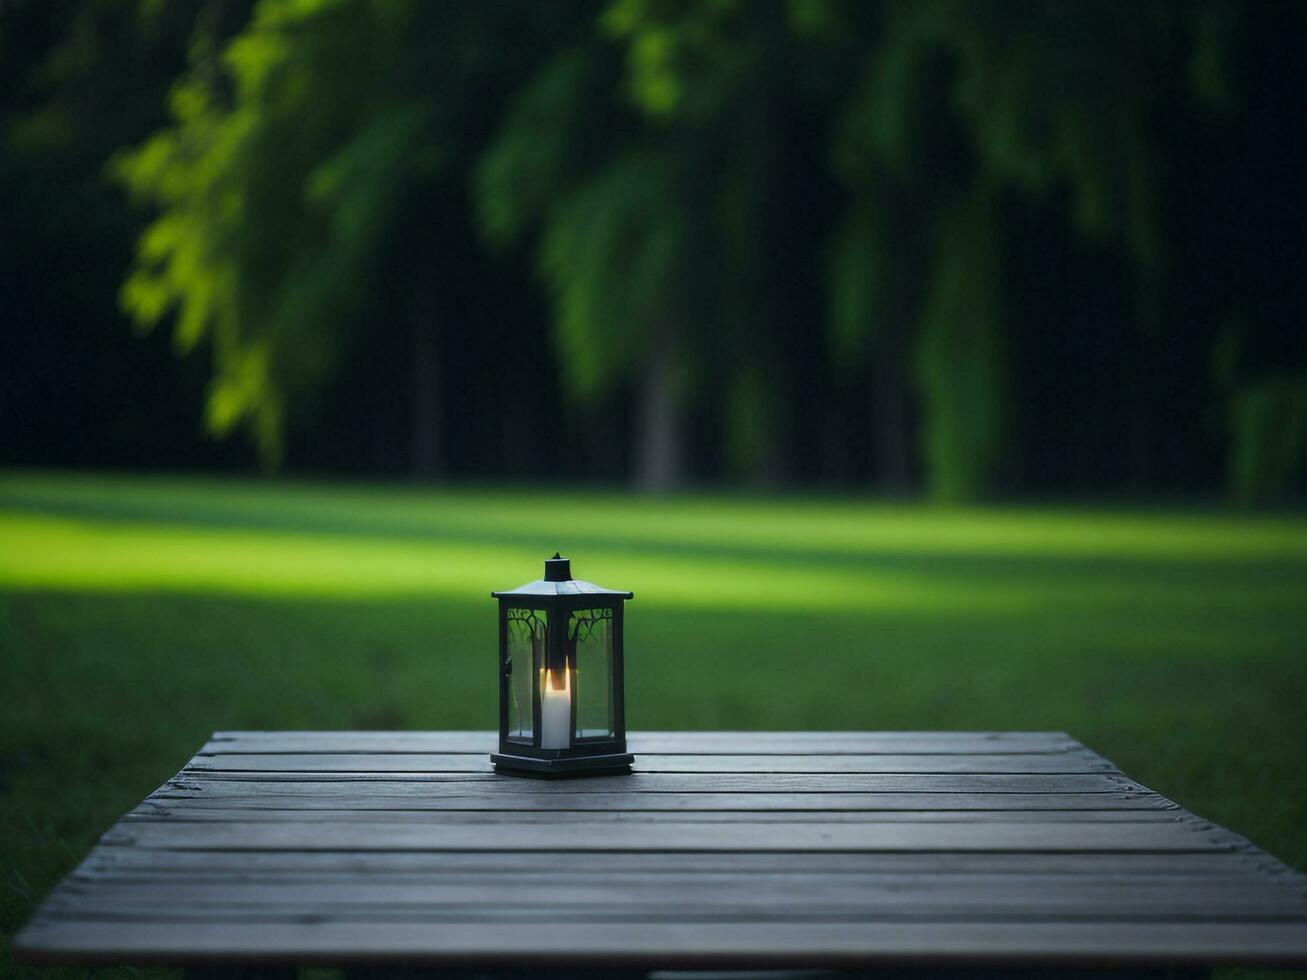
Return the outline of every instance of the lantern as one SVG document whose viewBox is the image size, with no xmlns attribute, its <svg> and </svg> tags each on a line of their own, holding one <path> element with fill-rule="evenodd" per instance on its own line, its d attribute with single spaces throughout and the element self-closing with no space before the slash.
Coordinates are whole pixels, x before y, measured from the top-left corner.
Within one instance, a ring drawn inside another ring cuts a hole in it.
<svg viewBox="0 0 1307 980">
<path fill-rule="evenodd" d="M 541 776 L 603 774 L 628 771 L 634 757 L 627 752 L 623 712 L 623 604 L 633 593 L 606 589 L 571 577 L 570 560 L 557 554 L 545 561 L 544 578 L 491 596 L 499 600 L 499 752 L 490 756 L 497 771 Z"/>
</svg>

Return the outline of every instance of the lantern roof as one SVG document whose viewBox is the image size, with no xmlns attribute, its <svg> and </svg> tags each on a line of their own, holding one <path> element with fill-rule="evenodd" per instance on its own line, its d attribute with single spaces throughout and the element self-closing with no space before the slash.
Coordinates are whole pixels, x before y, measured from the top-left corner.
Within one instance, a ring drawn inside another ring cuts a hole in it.
<svg viewBox="0 0 1307 980">
<path fill-rule="evenodd" d="M 493 598 L 517 597 L 534 598 L 552 598 L 588 595 L 615 597 L 626 599 L 634 598 L 632 592 L 605 588 L 588 581 L 572 579 L 570 569 L 570 560 L 557 553 L 551 558 L 545 560 L 545 577 L 509 590 L 491 592 Z"/>
</svg>

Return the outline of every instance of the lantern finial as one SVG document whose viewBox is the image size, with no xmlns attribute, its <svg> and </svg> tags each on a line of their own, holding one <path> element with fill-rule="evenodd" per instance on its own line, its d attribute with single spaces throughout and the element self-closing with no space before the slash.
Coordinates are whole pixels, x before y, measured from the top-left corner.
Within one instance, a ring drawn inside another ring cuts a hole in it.
<svg viewBox="0 0 1307 980">
<path fill-rule="evenodd" d="M 570 570 L 570 560 L 561 556 L 557 551 L 552 558 L 546 559 L 544 580 L 550 582 L 559 582 L 568 581 L 572 578 Z"/>
</svg>

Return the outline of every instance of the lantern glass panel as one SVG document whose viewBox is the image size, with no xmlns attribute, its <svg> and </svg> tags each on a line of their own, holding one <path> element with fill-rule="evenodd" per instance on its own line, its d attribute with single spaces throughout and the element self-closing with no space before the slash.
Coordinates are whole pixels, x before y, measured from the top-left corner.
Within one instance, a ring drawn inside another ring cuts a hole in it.
<svg viewBox="0 0 1307 980">
<path fill-rule="evenodd" d="M 615 737 L 613 710 L 613 610 L 609 608 L 580 609 L 571 613 L 568 626 L 568 641 L 573 650 L 573 663 L 575 667 L 576 739 L 610 739 Z"/>
<path fill-rule="evenodd" d="M 533 709 L 534 705 L 532 682 L 535 673 L 544 662 L 548 629 L 547 614 L 541 609 L 508 609 L 507 614 L 507 648 L 506 652 L 508 675 L 508 738 L 531 743 L 534 731 Z"/>
</svg>

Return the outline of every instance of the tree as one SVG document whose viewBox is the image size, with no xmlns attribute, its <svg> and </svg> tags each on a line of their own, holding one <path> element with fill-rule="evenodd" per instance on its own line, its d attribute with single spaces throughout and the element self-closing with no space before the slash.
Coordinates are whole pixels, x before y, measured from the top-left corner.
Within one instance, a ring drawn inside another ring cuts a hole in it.
<svg viewBox="0 0 1307 980">
<path fill-rule="evenodd" d="M 646 138 L 615 104 L 604 105 L 612 88 L 613 65 L 603 49 L 588 45 L 562 51 L 517 95 L 477 167 L 479 216 L 487 238 L 502 246 L 537 228 L 538 267 L 553 300 L 556 346 L 567 387 L 582 405 L 597 405 L 628 377 L 638 376 L 636 484 L 651 490 L 667 490 L 683 480 L 685 468 L 684 431 L 689 348 L 687 283 L 695 276 L 691 230 L 695 220 L 688 208 L 685 146 Z"/>
<path fill-rule="evenodd" d="M 440 392 L 436 334 L 442 317 L 440 267 L 435 260 L 445 228 L 429 214 L 414 213 L 441 182 L 458 184 L 479 128 L 474 121 L 512 80 L 514 57 L 554 26 L 548 15 L 525 15 L 529 5 L 429 4 L 408 0 L 377 3 L 263 1 L 243 30 L 223 49 L 198 48 L 190 71 L 177 82 L 170 99 L 173 125 L 114 160 L 113 169 L 135 198 L 160 210 L 139 241 L 136 263 L 122 290 L 122 302 L 143 329 L 173 316 L 175 344 L 184 353 L 208 342 L 215 358 L 206 416 L 210 430 L 222 435 L 243 424 L 253 433 L 267 466 L 279 462 L 291 409 L 306 412 L 349 348 L 350 336 L 362 329 L 387 330 L 409 353 L 414 468 L 425 474 L 439 470 Z"/>
<path fill-rule="evenodd" d="M 226 19 L 214 19 L 201 4 L 159 4 L 130 0 L 91 0 L 73 5 L 20 0 L 0 5 L 0 206 L 5 233 L 0 241 L 0 305 L 7 321 L 0 333 L 0 415 L 9 421 L 0 434 L 0 459 L 32 465 L 152 465 L 166 452 L 173 465 L 243 461 L 242 447 L 197 446 L 195 406 L 201 402 L 205 380 L 202 371 L 178 370 L 165 344 L 135 344 L 115 310 L 114 296 L 141 222 L 104 177 L 104 161 L 118 146 L 141 139 L 164 121 L 163 96 L 184 63 L 188 40 L 234 29 Z M 238 23 L 243 4 L 224 5 Z"/>
<path fill-rule="evenodd" d="M 1275 369 L 1290 358 L 1293 301 L 1271 303 L 1255 262 L 1224 277 L 1203 272 L 1259 245 L 1224 231 L 1238 216 L 1205 220 L 1186 194 L 1244 183 L 1237 147 L 1256 145 L 1274 159 L 1273 126 L 1211 127 L 1239 113 L 1224 70 L 1231 36 L 1247 33 L 1245 60 L 1261 64 L 1272 18 L 1247 15 L 1228 0 L 1100 6 L 951 0 L 607 0 L 585 5 L 262 0 L 240 33 L 197 28 L 189 68 L 170 97 L 171 125 L 112 164 L 120 181 L 155 210 L 122 299 L 141 327 L 171 321 L 178 349 L 211 348 L 215 363 L 206 416 L 213 431 L 251 430 L 270 465 L 282 456 L 288 429 L 323 427 L 322 392 L 346 379 L 365 341 L 399 351 L 386 370 L 403 373 L 413 469 L 436 473 L 450 445 L 484 441 L 500 459 L 524 459 L 544 434 L 534 417 L 563 403 L 551 422 L 566 433 L 535 453 L 572 475 L 580 439 L 594 460 L 632 447 L 637 483 L 662 490 L 699 473 L 754 481 L 869 473 L 894 492 L 923 483 L 940 500 L 973 499 L 1034 471 L 1050 490 L 1104 470 L 1103 486 L 1207 469 L 1163 460 L 1161 433 L 1217 458 L 1220 418 L 1202 415 L 1217 386 L 1207 359 L 1223 321 L 1245 322 L 1249 355 L 1222 376 L 1240 483 L 1291 483 L 1301 452 L 1299 398 Z M 551 315 L 540 317 L 533 291 L 505 286 L 534 269 Z M 470 261 L 469 216 L 496 257 Z M 1065 283 L 1079 283 L 1078 299 L 1052 300 Z M 1259 82 L 1264 96 L 1284 67 Z"/>
<path fill-rule="evenodd" d="M 682 481 L 686 467 L 686 414 L 720 404 L 727 472 L 755 480 L 779 478 L 786 468 L 794 353 L 807 342 L 801 323 L 812 301 L 807 268 L 794 260 L 811 249 L 801 235 L 814 223 L 809 211 L 787 208 L 786 202 L 812 188 L 807 154 L 794 153 L 794 120 L 819 110 L 807 85 L 793 85 L 800 75 L 782 4 L 671 4 L 618 0 L 607 5 L 599 19 L 600 41 L 562 53 L 516 101 L 478 171 L 483 225 L 492 240 L 504 243 L 537 228 L 541 273 L 554 299 L 557 340 L 570 390 L 590 404 L 629 382 L 637 391 L 637 483 L 663 489 Z M 619 76 L 615 56 L 626 62 Z"/>
<path fill-rule="evenodd" d="M 975 496 L 991 485 L 1002 457 L 1005 363 L 1001 276 L 1004 246 L 996 216 L 1005 191 L 1044 196 L 1065 188 L 1069 196 L 1069 224 L 1078 235 L 1122 248 L 1135 270 L 1135 316 L 1142 331 L 1159 330 L 1159 286 L 1164 260 L 1157 186 L 1161 149 L 1155 136 L 1157 114 L 1170 104 L 1176 71 L 1194 47 L 1193 34 L 1211 10 L 1162 4 L 1057 7 L 1023 2 L 977 4 L 954 0 L 886 3 L 858 85 L 845 105 L 837 152 L 843 176 L 868 213 L 883 216 L 886 176 L 892 189 L 929 174 L 920 220 L 933 243 L 926 289 L 917 301 L 915 340 L 918 392 L 923 404 L 922 449 L 932 493 L 948 500 Z M 882 284 L 896 278 L 888 265 L 892 251 L 876 244 L 866 216 L 846 228 L 836 250 L 835 302 L 837 338 L 875 335 L 886 320 L 885 304 L 858 298 L 853 251 L 865 255 L 870 281 Z M 939 168 L 939 143 L 925 138 L 933 119 L 943 118 L 962 144 L 944 153 L 955 165 Z"/>
</svg>

